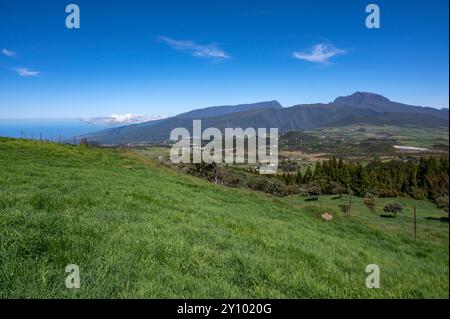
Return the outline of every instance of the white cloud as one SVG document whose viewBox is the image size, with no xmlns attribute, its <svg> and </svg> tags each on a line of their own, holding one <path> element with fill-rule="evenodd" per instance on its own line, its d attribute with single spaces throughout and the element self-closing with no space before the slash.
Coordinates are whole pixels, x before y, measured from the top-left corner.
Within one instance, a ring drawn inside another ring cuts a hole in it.
<svg viewBox="0 0 450 319">
<path fill-rule="evenodd" d="M 8 49 L 2 49 L 1 51 L 5 56 L 12 57 L 16 56 L 16 52 L 13 51 Z"/>
<path fill-rule="evenodd" d="M 192 41 L 184 40 L 176 40 L 163 36 L 159 37 L 159 39 L 167 44 L 172 48 L 176 50 L 187 52 L 196 57 L 207 58 L 222 59 L 226 59 L 231 57 L 224 52 L 224 51 L 215 44 L 201 45 L 196 43 Z"/>
<path fill-rule="evenodd" d="M 316 63 L 326 64 L 329 63 L 329 59 L 335 56 L 344 54 L 347 52 L 344 50 L 335 48 L 333 45 L 326 43 L 320 43 L 315 45 L 306 52 L 295 51 L 292 56 L 298 59 Z"/>
<path fill-rule="evenodd" d="M 26 77 L 37 77 L 41 75 L 42 74 L 38 71 L 34 71 L 30 70 L 27 68 L 18 68 L 14 69 L 11 70 L 15 71 L 19 76 Z"/>
<path fill-rule="evenodd" d="M 141 123 L 166 118 L 165 116 L 157 115 L 130 114 L 112 114 L 111 116 L 107 117 L 83 118 L 82 117 L 81 121 L 94 124 L 101 125 L 123 125 Z"/>
</svg>

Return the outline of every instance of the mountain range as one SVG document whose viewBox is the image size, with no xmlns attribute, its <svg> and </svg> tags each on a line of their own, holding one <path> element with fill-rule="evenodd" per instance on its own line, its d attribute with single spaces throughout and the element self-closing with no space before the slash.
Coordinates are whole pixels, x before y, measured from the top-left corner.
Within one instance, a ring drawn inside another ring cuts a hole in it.
<svg viewBox="0 0 450 319">
<path fill-rule="evenodd" d="M 163 141 L 168 140 L 172 129 L 182 127 L 192 131 L 192 119 L 202 119 L 202 129 L 209 127 L 216 127 L 223 132 L 226 127 L 257 128 L 278 128 L 280 133 L 296 130 L 312 129 L 329 126 L 341 126 L 354 124 L 408 126 L 449 127 L 449 110 L 409 105 L 391 101 L 382 95 L 364 92 L 357 92 L 351 95 L 339 97 L 327 104 L 306 104 L 283 107 L 278 101 L 270 101 L 230 106 L 216 106 L 193 110 L 173 117 L 136 124 L 112 128 L 82 136 L 90 141 L 102 144 L 121 144 L 151 141 Z"/>
</svg>

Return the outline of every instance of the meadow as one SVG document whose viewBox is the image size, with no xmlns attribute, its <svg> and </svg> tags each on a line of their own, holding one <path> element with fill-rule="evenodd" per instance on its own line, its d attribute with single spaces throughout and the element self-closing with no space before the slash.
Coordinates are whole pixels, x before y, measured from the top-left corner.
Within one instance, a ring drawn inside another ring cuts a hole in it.
<svg viewBox="0 0 450 319">
<path fill-rule="evenodd" d="M 335 140 L 340 139 L 344 141 L 355 143 L 361 142 L 368 139 L 377 139 L 381 140 L 385 139 L 394 141 L 401 145 L 423 147 L 431 149 L 439 149 L 438 143 L 448 146 L 449 140 L 449 132 L 448 127 L 437 127 L 431 128 L 420 126 L 391 126 L 387 125 L 383 126 L 369 125 L 352 125 L 348 126 L 323 128 L 309 131 L 305 131 L 305 133 L 327 140 Z"/>
<path fill-rule="evenodd" d="M 178 173 L 135 151 L 123 149 L 106 149 L 0 138 L 0 298 L 449 298 L 449 267 L 448 224 L 438 220 L 447 214 L 428 201 L 416 201 L 406 198 L 379 199 L 375 213 L 364 207 L 363 198 L 353 197 L 351 214 L 342 214 L 337 205 L 348 202 L 349 197 L 320 196 L 318 201 L 310 202 L 299 196 L 279 198 L 249 190 L 230 188 Z M 81 289 L 67 289 L 65 268 L 69 263 L 80 266 Z M 368 289 L 365 285 L 367 264 L 379 264 L 381 289 Z M 400 201 L 405 210 L 395 218 L 381 218 L 383 204 Z M 417 205 L 417 240 L 412 233 L 412 206 Z M 332 213 L 333 219 L 327 222 L 320 217 L 323 212 Z"/>
<path fill-rule="evenodd" d="M 318 158 L 328 158 L 332 156 L 349 160 L 369 161 L 375 157 L 389 159 L 412 155 L 427 156 L 448 155 L 449 135 L 448 127 L 439 128 L 441 127 L 431 128 L 414 126 L 402 127 L 395 126 L 357 125 L 348 125 L 350 126 L 328 127 L 303 131 L 293 131 L 281 136 L 280 140 L 281 154 L 290 157 L 301 157 L 303 162 L 314 161 Z M 427 150 L 415 153 L 398 151 L 392 146 L 402 146 L 426 148 Z"/>
</svg>

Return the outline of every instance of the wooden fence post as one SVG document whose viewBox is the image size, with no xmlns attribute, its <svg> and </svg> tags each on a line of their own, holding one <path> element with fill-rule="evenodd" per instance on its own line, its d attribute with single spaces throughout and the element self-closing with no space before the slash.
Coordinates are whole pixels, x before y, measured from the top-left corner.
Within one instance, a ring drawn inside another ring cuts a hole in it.
<svg viewBox="0 0 450 319">
<path fill-rule="evenodd" d="M 351 216 L 351 212 L 352 198 L 352 193 L 350 193 L 349 206 L 349 216 Z"/>
</svg>

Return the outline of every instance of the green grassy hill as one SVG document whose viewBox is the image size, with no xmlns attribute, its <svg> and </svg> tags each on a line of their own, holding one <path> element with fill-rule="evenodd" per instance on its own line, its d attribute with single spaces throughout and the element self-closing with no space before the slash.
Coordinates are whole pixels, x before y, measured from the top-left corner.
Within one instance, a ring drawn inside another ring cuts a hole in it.
<svg viewBox="0 0 450 319">
<path fill-rule="evenodd" d="M 324 196 L 317 202 L 306 202 L 300 197 L 277 199 L 263 194 L 220 186 L 174 172 L 140 155 L 127 151 L 88 148 L 18 140 L 0 139 L 0 297 L 89 298 L 137 297 L 164 298 L 174 297 L 327 298 L 448 298 L 448 224 L 424 218 L 446 216 L 429 202 L 418 202 L 418 240 L 412 238 L 411 200 L 401 199 L 405 209 L 398 218 L 383 218 L 367 210 L 360 199 L 354 198 L 352 216 L 342 216 L 337 206 L 347 198 L 336 200 Z M 81 272 L 81 288 L 70 290 L 65 287 L 65 267 L 69 264 L 78 264 Z M 365 284 L 365 269 L 368 264 L 378 264 L 381 272 L 381 289 L 366 289 Z M 324 210 L 333 213 L 333 221 L 325 222 L 319 216 Z"/>
</svg>

